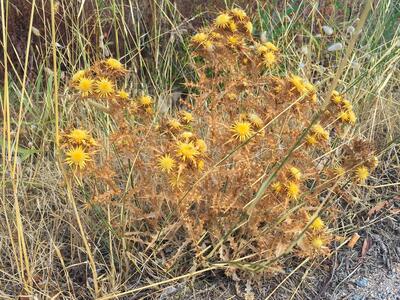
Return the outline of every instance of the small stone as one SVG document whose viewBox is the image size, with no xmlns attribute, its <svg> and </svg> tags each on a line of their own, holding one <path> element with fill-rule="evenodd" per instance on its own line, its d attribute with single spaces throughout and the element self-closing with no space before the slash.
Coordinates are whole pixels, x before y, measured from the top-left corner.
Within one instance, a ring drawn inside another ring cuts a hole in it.
<svg viewBox="0 0 400 300">
<path fill-rule="evenodd" d="M 355 284 L 359 287 L 364 287 L 368 286 L 368 279 L 366 278 L 360 278 L 361 279 L 357 279 L 355 282 Z"/>
<path fill-rule="evenodd" d="M 329 36 L 333 34 L 333 28 L 329 26 L 322 26 L 322 28 L 325 34 Z"/>
<path fill-rule="evenodd" d="M 343 49 L 343 44 L 339 42 L 337 43 L 331 44 L 327 49 L 327 51 L 331 52 L 338 51 Z"/>
</svg>

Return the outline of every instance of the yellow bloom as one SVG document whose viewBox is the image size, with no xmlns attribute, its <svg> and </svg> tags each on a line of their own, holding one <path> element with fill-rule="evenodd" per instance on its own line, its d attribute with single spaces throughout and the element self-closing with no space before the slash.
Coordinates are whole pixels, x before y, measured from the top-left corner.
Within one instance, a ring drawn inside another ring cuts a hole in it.
<svg viewBox="0 0 400 300">
<path fill-rule="evenodd" d="M 252 114 L 248 114 L 248 118 L 249 120 L 252 124 L 253 125 L 257 128 L 262 128 L 264 126 L 264 122 L 263 121 L 257 114 L 251 113 Z"/>
<path fill-rule="evenodd" d="M 205 153 L 207 150 L 207 146 L 204 140 L 202 139 L 197 139 L 195 144 L 197 148 L 200 153 Z"/>
<path fill-rule="evenodd" d="M 96 82 L 96 91 L 99 95 L 99 96 L 103 98 L 111 96 L 114 92 L 114 85 L 109 79 L 103 78 L 97 81 Z"/>
<path fill-rule="evenodd" d="M 374 169 L 378 166 L 379 162 L 378 158 L 375 156 L 371 159 L 370 165 L 371 163 L 371 168 Z"/>
<path fill-rule="evenodd" d="M 66 160 L 65 160 L 67 164 L 76 168 L 82 169 L 86 167 L 86 162 L 90 160 L 90 157 L 88 153 L 86 153 L 84 149 L 80 146 L 78 146 L 67 151 L 66 156 Z"/>
<path fill-rule="evenodd" d="M 197 163 L 197 168 L 200 173 L 204 168 L 205 163 L 204 162 L 203 160 L 199 160 Z"/>
<path fill-rule="evenodd" d="M 81 93 L 84 96 L 86 96 L 92 93 L 93 91 L 93 84 L 95 82 L 91 79 L 90 78 L 82 77 L 79 81 L 77 88 Z"/>
<path fill-rule="evenodd" d="M 357 118 L 354 112 L 355 111 L 350 110 L 349 112 L 348 110 L 349 123 L 353 125 L 356 123 Z"/>
<path fill-rule="evenodd" d="M 323 247 L 324 245 L 324 241 L 319 237 L 315 237 L 312 241 L 312 243 L 311 241 L 313 247 L 317 249 L 319 249 Z"/>
<path fill-rule="evenodd" d="M 211 41 L 207 40 L 207 41 L 203 43 L 204 48 L 208 51 L 213 51 L 214 49 L 214 45 Z"/>
<path fill-rule="evenodd" d="M 251 137 L 253 133 L 253 131 L 249 122 L 243 121 L 238 121 L 234 124 L 232 125 L 231 130 L 234 134 L 232 135 L 237 138 L 241 141 L 244 141 Z"/>
<path fill-rule="evenodd" d="M 111 69 L 118 70 L 124 70 L 124 67 L 117 59 L 111 58 L 107 59 L 106 62 L 107 66 L 111 68 Z"/>
<path fill-rule="evenodd" d="M 284 187 L 286 187 L 287 195 L 292 199 L 293 199 L 297 200 L 300 194 L 300 188 L 298 184 L 294 182 L 290 182 Z"/>
<path fill-rule="evenodd" d="M 311 134 L 313 135 L 307 135 L 306 139 L 306 143 L 311 146 L 315 145 L 318 142 L 315 136 L 316 135 Z"/>
<path fill-rule="evenodd" d="M 248 21 L 247 23 L 246 21 L 245 27 L 246 31 L 250 34 L 252 34 L 253 30 L 253 26 L 252 22 Z"/>
<path fill-rule="evenodd" d="M 346 171 L 342 166 L 339 165 L 335 167 L 334 170 L 334 174 L 339 177 L 343 177 L 345 175 Z"/>
<path fill-rule="evenodd" d="M 178 141 L 177 146 L 177 151 L 176 149 L 177 154 L 183 161 L 187 160 L 191 160 L 194 161 L 194 160 L 199 153 L 199 151 L 198 151 L 193 143 L 194 142 L 182 142 Z"/>
<path fill-rule="evenodd" d="M 74 82 L 76 82 L 80 81 L 80 79 L 84 77 L 85 73 L 85 70 L 81 70 L 77 71 L 72 77 L 72 81 Z"/>
<path fill-rule="evenodd" d="M 159 167 L 163 172 L 170 173 L 174 167 L 175 165 L 175 161 L 169 154 L 165 154 L 165 155 L 160 157 L 158 161 L 159 163 Z"/>
<path fill-rule="evenodd" d="M 276 182 L 272 184 L 271 187 L 275 193 L 278 193 L 282 191 L 282 184 L 280 182 Z"/>
<path fill-rule="evenodd" d="M 276 64 L 277 60 L 276 55 L 272 52 L 268 52 L 263 55 L 263 62 L 266 67 L 270 67 Z"/>
<path fill-rule="evenodd" d="M 356 168 L 355 173 L 356 178 L 358 182 L 363 183 L 367 179 L 369 175 L 369 171 L 367 167 L 363 166 L 360 166 Z"/>
<path fill-rule="evenodd" d="M 274 44 L 270 42 L 267 42 L 263 44 L 265 48 L 266 47 L 269 51 L 273 51 L 275 52 L 279 50 Z"/>
<path fill-rule="evenodd" d="M 237 26 L 235 22 L 234 21 L 230 21 L 232 22 L 229 22 L 229 28 L 231 32 L 236 32 L 237 30 Z"/>
<path fill-rule="evenodd" d="M 90 139 L 90 137 L 87 131 L 86 130 L 78 129 L 73 129 L 67 136 L 73 143 L 78 144 L 82 144 Z"/>
<path fill-rule="evenodd" d="M 129 95 L 126 91 L 122 90 L 120 90 L 119 92 L 118 90 L 117 96 L 121 99 L 125 100 L 129 99 Z"/>
<path fill-rule="evenodd" d="M 241 44 L 241 42 L 240 38 L 236 37 L 238 36 L 231 35 L 233 36 L 229 36 L 227 40 L 230 45 L 233 46 L 237 46 Z"/>
<path fill-rule="evenodd" d="M 337 105 L 341 103 L 343 99 L 341 95 L 339 94 L 340 93 L 334 90 L 332 93 L 331 97 L 331 101 L 335 104 Z"/>
<path fill-rule="evenodd" d="M 341 101 L 343 102 L 341 103 L 346 110 L 352 110 L 353 107 L 350 101 L 345 99 Z"/>
<path fill-rule="evenodd" d="M 169 120 L 168 121 L 168 125 L 171 129 L 178 130 L 182 128 L 182 125 L 177 119 L 173 118 Z"/>
<path fill-rule="evenodd" d="M 139 96 L 138 101 L 139 99 L 140 104 L 143 106 L 149 106 L 153 103 L 153 99 L 150 96 L 146 95 L 141 95 L 143 96 Z"/>
<path fill-rule="evenodd" d="M 232 15 L 242 21 L 243 20 L 245 19 L 247 15 L 245 11 L 241 9 L 237 8 L 235 8 L 230 11 Z"/>
<path fill-rule="evenodd" d="M 296 167 L 292 167 L 289 169 L 290 175 L 294 180 L 299 181 L 301 179 L 302 175 L 301 171 L 297 168 Z"/>
<path fill-rule="evenodd" d="M 314 124 L 311 128 L 311 132 L 313 132 L 317 138 L 325 140 L 328 140 L 329 136 L 329 133 L 318 123 L 316 124 Z"/>
<path fill-rule="evenodd" d="M 319 230 L 323 229 L 325 225 L 323 220 L 319 217 L 318 217 L 311 223 L 310 228 L 314 230 Z"/>
<path fill-rule="evenodd" d="M 194 119 L 193 115 L 189 112 L 185 111 L 181 111 L 180 114 L 182 119 L 185 123 L 189 123 L 193 121 Z"/>
<path fill-rule="evenodd" d="M 181 138 L 187 140 L 193 137 L 193 133 L 188 131 L 186 131 L 181 134 Z"/>
<path fill-rule="evenodd" d="M 231 18 L 228 14 L 222 13 L 215 19 L 215 23 L 216 27 L 224 29 L 229 27 L 229 24 L 231 20 Z"/>
<path fill-rule="evenodd" d="M 294 75 L 292 75 L 289 79 L 289 81 L 300 94 L 303 95 L 307 94 L 308 92 L 304 82 L 302 78 L 298 76 Z"/>
<path fill-rule="evenodd" d="M 202 44 L 208 39 L 208 35 L 206 33 L 200 32 L 196 34 L 191 38 L 191 40 L 192 42 L 198 44 Z"/>
</svg>

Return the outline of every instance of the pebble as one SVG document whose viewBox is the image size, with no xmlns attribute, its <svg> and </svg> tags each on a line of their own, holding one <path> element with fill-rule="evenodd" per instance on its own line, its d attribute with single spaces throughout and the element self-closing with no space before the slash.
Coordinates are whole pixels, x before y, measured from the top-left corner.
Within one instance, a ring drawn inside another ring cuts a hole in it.
<svg viewBox="0 0 400 300">
<path fill-rule="evenodd" d="M 333 28 L 329 26 L 322 26 L 322 28 L 325 34 L 329 36 L 333 34 Z"/>
<path fill-rule="evenodd" d="M 361 279 L 357 279 L 355 282 L 355 284 L 359 287 L 364 287 L 368 286 L 368 279 L 366 278 L 360 278 Z"/>
</svg>

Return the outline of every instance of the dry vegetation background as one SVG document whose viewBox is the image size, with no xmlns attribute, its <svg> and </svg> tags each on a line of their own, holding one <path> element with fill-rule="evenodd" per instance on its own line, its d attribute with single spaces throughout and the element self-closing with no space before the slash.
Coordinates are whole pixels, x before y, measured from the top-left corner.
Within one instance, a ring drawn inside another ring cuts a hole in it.
<svg viewBox="0 0 400 300">
<path fill-rule="evenodd" d="M 145 250 L 132 242 L 139 234 L 133 230 L 122 235 L 110 225 L 115 219 L 109 206 L 88 207 L 92 194 L 79 187 L 70 189 L 57 163 L 54 141 L 57 121 L 60 128 L 84 127 L 107 145 L 109 133 L 115 131 L 115 126 L 108 116 L 85 103 L 72 102 L 67 83 L 72 74 L 97 60 L 112 56 L 121 60 L 130 72 L 123 84 L 132 95 L 144 90 L 152 95 L 163 112 L 172 111 L 182 107 L 178 99 L 186 99 L 189 92 L 184 82 L 195 80 L 189 39 L 202 25 L 212 22 L 219 11 L 236 5 L 245 9 L 253 21 L 255 39 L 265 38 L 274 42 L 279 47 L 282 57 L 282 74 L 298 73 L 316 84 L 325 84 L 332 80 L 351 38 L 351 28 L 357 25 L 365 1 L 144 1 L 137 0 L 79 1 L 54 1 L 55 17 L 52 30 L 51 1 L 1 0 L 1 58 L 0 69 L 3 130 L 1 134 L 2 165 L 0 228 L 0 298 L 13 299 L 19 295 L 22 300 L 33 294 L 39 299 L 90 299 L 94 297 L 94 280 L 98 283 L 100 299 L 221 299 L 246 297 L 286 299 L 334 298 L 337 287 L 361 265 L 369 266 L 370 257 L 375 257 L 387 267 L 400 260 L 399 191 L 400 166 L 399 157 L 400 112 L 399 95 L 399 68 L 400 48 L 399 25 L 399 2 L 387 0 L 375 1 L 338 84 L 338 89 L 351 100 L 359 123 L 348 132 L 349 137 L 361 136 L 375 145 L 381 163 L 365 184 L 352 190 L 343 206 L 346 212 L 336 224 L 335 232 L 345 237 L 345 241 L 333 243 L 331 257 L 303 260 L 288 256 L 282 273 L 272 278 L 266 277 L 238 281 L 226 276 L 224 267 L 209 264 L 210 271 L 182 262 L 173 268 L 167 268 L 169 253 L 160 254 L 157 250 L 163 241 L 155 233 Z M 55 50 L 59 106 L 55 109 L 53 50 Z M 355 233 L 361 237 L 350 249 L 346 243 Z M 333 43 L 342 43 L 344 50 L 327 51 Z M 330 26 L 333 31 L 330 35 L 322 26 Z M 6 59 L 8 76 L 4 76 Z M 173 247 L 162 251 L 177 251 Z M 93 268 L 98 276 L 93 279 Z"/>
</svg>

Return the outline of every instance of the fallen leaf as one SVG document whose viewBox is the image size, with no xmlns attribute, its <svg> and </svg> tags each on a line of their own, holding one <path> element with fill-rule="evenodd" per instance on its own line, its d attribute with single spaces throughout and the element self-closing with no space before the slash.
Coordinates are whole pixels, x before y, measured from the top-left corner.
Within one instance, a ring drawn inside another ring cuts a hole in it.
<svg viewBox="0 0 400 300">
<path fill-rule="evenodd" d="M 379 202 L 372 208 L 368 211 L 368 216 L 370 217 L 374 214 L 378 212 L 386 206 L 388 205 L 388 201 L 381 201 Z"/>
<path fill-rule="evenodd" d="M 348 243 L 348 247 L 351 249 L 353 249 L 355 245 L 359 239 L 360 237 L 358 233 L 354 233 L 352 237 Z"/>
<path fill-rule="evenodd" d="M 371 247 L 372 243 L 372 242 L 371 238 L 368 237 L 364 240 L 361 252 L 361 257 L 364 257 L 367 253 Z"/>
</svg>

